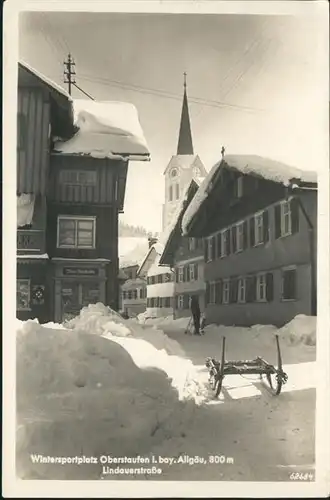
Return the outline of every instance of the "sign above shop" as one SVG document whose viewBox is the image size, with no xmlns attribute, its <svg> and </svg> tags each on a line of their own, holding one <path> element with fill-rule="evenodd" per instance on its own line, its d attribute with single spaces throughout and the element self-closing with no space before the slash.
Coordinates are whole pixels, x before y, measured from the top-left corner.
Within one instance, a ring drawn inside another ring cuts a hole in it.
<svg viewBox="0 0 330 500">
<path fill-rule="evenodd" d="M 72 267 L 63 267 L 63 275 L 68 276 L 94 276 L 98 275 L 98 268 L 92 268 L 88 267 L 84 268 Z"/>
</svg>

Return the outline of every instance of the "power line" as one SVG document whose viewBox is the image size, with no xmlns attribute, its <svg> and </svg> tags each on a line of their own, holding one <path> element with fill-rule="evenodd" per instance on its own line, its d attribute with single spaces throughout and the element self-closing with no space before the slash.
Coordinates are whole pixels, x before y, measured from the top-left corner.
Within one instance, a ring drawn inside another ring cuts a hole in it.
<svg viewBox="0 0 330 500">
<path fill-rule="evenodd" d="M 103 77 L 98 77 L 87 75 L 82 75 L 79 77 L 83 80 L 92 82 L 100 84 L 106 86 L 111 86 L 129 90 L 133 92 L 148 94 L 154 95 L 160 97 L 178 100 L 182 101 L 182 96 L 166 91 L 144 87 L 108 79 Z M 233 109 L 249 111 L 255 112 L 256 111 L 262 111 L 262 109 L 247 107 L 219 101 L 197 97 L 193 97 L 189 96 L 189 101 L 196 104 L 219 108 L 228 107 Z"/>
<path fill-rule="evenodd" d="M 74 82 L 73 85 L 84 94 L 92 100 L 95 100 L 91 95 L 82 89 Z"/>
</svg>

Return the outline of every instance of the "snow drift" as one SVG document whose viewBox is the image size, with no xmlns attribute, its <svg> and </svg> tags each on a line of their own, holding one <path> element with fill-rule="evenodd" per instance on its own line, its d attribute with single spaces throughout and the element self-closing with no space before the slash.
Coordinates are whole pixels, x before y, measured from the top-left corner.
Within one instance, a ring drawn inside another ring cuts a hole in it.
<svg viewBox="0 0 330 500">
<path fill-rule="evenodd" d="M 169 379 L 163 371 L 169 357 L 165 350 L 159 354 L 158 360 L 163 359 L 159 364 L 155 358 L 156 348 L 147 342 L 119 336 L 114 343 L 115 336 L 107 334 L 107 338 L 85 332 L 92 327 L 92 322 L 85 323 L 85 331 L 79 330 L 78 324 L 82 325 L 87 314 L 80 316 L 80 323 L 76 323 L 77 329 L 56 329 L 54 323 L 47 328 L 36 321 L 17 322 L 17 429 L 16 452 L 17 475 L 23 479 L 100 479 L 101 463 L 67 464 L 35 463 L 30 454 L 54 457 L 97 457 L 110 454 L 117 457 L 148 456 L 155 445 L 159 445 L 164 440 L 181 436 L 194 411 L 195 405 L 193 401 L 179 402 L 177 391 L 172 387 Z M 119 321 L 109 319 L 109 314 L 105 321 L 115 334 L 127 333 L 125 327 L 119 329 Z"/>
</svg>

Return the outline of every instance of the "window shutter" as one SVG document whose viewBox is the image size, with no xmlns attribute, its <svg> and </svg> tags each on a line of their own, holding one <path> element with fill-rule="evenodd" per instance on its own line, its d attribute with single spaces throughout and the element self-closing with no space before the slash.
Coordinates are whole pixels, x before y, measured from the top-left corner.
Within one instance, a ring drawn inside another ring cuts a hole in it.
<svg viewBox="0 0 330 500">
<path fill-rule="evenodd" d="M 230 229 L 227 229 L 226 232 L 226 255 L 230 255 L 231 247 L 230 240 L 231 234 Z"/>
<path fill-rule="evenodd" d="M 210 286 L 209 282 L 206 282 L 206 292 L 205 294 L 206 304 L 209 304 L 210 300 Z"/>
<path fill-rule="evenodd" d="M 251 217 L 249 220 L 249 225 L 250 241 L 250 245 L 252 248 L 255 244 L 255 221 L 254 217 Z"/>
<path fill-rule="evenodd" d="M 266 298 L 268 302 L 269 302 L 273 301 L 274 295 L 274 294 L 273 274 L 273 273 L 270 272 L 266 274 Z"/>
<path fill-rule="evenodd" d="M 237 278 L 233 278 L 230 282 L 230 303 L 235 303 L 237 302 L 238 294 L 238 280 Z"/>
<path fill-rule="evenodd" d="M 221 302 L 221 285 L 222 285 L 221 281 L 217 281 L 215 284 L 215 302 L 216 304 L 220 304 Z"/>
<path fill-rule="evenodd" d="M 177 284 L 179 280 L 179 272 L 178 268 L 175 268 L 175 280 Z"/>
<path fill-rule="evenodd" d="M 246 249 L 248 246 L 248 223 L 246 219 L 243 223 L 243 249 Z"/>
<path fill-rule="evenodd" d="M 274 208 L 275 226 L 275 239 L 278 239 L 281 235 L 281 207 L 278 203 Z"/>
<path fill-rule="evenodd" d="M 217 256 L 218 258 L 221 257 L 221 233 L 219 232 L 216 237 L 217 239 Z"/>
<path fill-rule="evenodd" d="M 267 243 L 269 240 L 269 213 L 267 209 L 263 212 L 263 235 L 264 243 Z"/>
<path fill-rule="evenodd" d="M 189 266 L 184 266 L 183 271 L 183 280 L 184 282 L 189 281 Z"/>
<path fill-rule="evenodd" d="M 195 263 L 194 266 L 194 272 L 195 280 L 198 280 L 199 279 L 198 272 L 198 263 Z"/>
<path fill-rule="evenodd" d="M 204 247 L 204 259 L 206 263 L 208 259 L 207 260 L 208 254 L 208 241 L 206 237 L 203 241 Z"/>
<path fill-rule="evenodd" d="M 248 303 L 253 302 L 253 276 L 248 276 L 246 279 L 246 302 Z"/>
<path fill-rule="evenodd" d="M 235 253 L 236 251 L 236 226 L 233 226 L 231 229 L 232 248 L 232 252 Z"/>
<path fill-rule="evenodd" d="M 188 309 L 189 307 L 189 296 L 188 294 L 184 294 L 183 297 L 183 307 L 184 309 Z"/>
<path fill-rule="evenodd" d="M 297 198 L 292 198 L 290 202 L 291 218 L 291 230 L 292 234 L 297 233 L 299 230 L 299 203 Z"/>
</svg>

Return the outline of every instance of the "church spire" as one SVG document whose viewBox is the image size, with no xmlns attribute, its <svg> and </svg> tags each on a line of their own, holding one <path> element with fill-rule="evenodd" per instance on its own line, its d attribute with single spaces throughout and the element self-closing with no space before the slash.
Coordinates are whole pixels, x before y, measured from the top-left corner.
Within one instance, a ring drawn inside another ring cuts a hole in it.
<svg viewBox="0 0 330 500">
<path fill-rule="evenodd" d="M 187 87 L 186 82 L 186 73 L 184 73 L 184 92 L 182 109 L 179 136 L 177 151 L 177 155 L 193 155 L 193 148 L 191 131 L 189 114 L 188 103 L 186 88 Z"/>
</svg>

